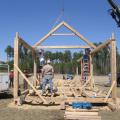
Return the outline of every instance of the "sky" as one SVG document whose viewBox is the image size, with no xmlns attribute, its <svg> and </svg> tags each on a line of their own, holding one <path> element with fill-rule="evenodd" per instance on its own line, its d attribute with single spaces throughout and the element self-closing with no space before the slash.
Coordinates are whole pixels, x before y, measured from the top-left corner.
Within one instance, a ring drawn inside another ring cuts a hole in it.
<svg viewBox="0 0 120 120">
<path fill-rule="evenodd" d="M 115 22 L 108 13 L 108 9 L 110 9 L 111 8 L 107 1 L 108 0 L 91 0 L 93 1 L 87 0 L 0 0 L 0 60 L 2 60 L 6 61 L 6 57 L 5 48 L 9 45 L 13 46 L 14 43 L 15 33 L 19 31 L 19 35 L 28 43 L 32 46 L 48 33 L 54 26 L 58 24 L 63 20 L 73 27 L 85 37 L 92 42 L 103 42 L 111 37 L 112 32 L 114 32 L 116 38 L 118 50 L 120 53 L 120 28 L 118 28 Z M 51 37 L 42 44 L 47 45 L 81 45 L 84 43 L 76 37 L 77 38 L 69 37 Z M 62 16 L 60 20 L 56 21 L 56 20 L 60 15 L 61 11 L 63 8 L 64 5 L 64 16 Z M 56 32 L 63 32 L 63 31 L 67 32 L 68 31 L 64 29 L 66 28 L 60 28 L 62 29 Z M 120 3 L 120 0 L 117 0 L 118 3 Z"/>
</svg>

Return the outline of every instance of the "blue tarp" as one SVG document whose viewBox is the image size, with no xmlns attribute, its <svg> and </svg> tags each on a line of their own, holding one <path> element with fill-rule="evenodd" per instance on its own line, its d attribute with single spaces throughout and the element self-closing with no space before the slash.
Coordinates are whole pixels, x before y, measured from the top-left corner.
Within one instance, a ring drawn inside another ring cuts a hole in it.
<svg viewBox="0 0 120 120">
<path fill-rule="evenodd" d="M 73 109 L 79 108 L 80 109 L 91 109 L 92 108 L 92 104 L 89 102 L 72 102 L 72 105 Z"/>
</svg>

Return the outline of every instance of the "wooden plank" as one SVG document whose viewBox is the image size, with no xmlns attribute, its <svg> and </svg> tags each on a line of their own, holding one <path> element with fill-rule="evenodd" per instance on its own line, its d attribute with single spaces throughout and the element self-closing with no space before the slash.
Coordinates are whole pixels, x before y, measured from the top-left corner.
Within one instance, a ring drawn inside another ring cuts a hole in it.
<svg viewBox="0 0 120 120">
<path fill-rule="evenodd" d="M 98 109 L 76 109 L 70 108 L 72 109 L 66 109 L 66 111 L 73 112 L 98 112 L 100 110 Z"/>
<path fill-rule="evenodd" d="M 113 84 L 115 80 L 115 84 L 112 90 L 112 97 L 115 103 L 117 99 L 117 90 L 116 85 L 117 87 L 116 83 L 116 79 L 117 81 L 116 76 L 116 43 L 115 38 L 113 33 L 112 38 L 114 41 L 111 42 L 111 72 L 112 84 Z"/>
<path fill-rule="evenodd" d="M 83 98 L 84 97 L 76 98 L 70 98 L 69 96 L 69 100 L 67 99 L 65 99 L 66 104 L 68 101 L 68 103 L 77 102 L 75 101 L 80 102 L 85 102 L 98 103 L 105 103 L 112 102 L 112 98 L 108 98 L 107 102 L 104 101 L 104 98 L 87 98 L 89 97 Z"/>
<path fill-rule="evenodd" d="M 92 116 L 97 116 L 98 114 L 98 112 L 73 112 L 65 111 L 65 115 L 79 115 L 83 116 L 81 115 Z"/>
<path fill-rule="evenodd" d="M 115 85 L 116 81 L 113 81 L 112 86 L 111 85 L 110 89 L 107 94 L 104 101 L 107 102 L 108 98 L 110 95 Z"/>
<path fill-rule="evenodd" d="M 72 115 L 66 115 L 63 117 L 70 118 L 77 118 L 81 119 L 84 118 L 82 119 L 86 118 L 90 118 L 91 120 L 91 118 L 95 119 L 96 118 L 97 119 L 102 117 L 95 115 L 96 116 L 90 115 L 86 115 L 88 114 L 84 115 L 74 115 L 70 114 Z"/>
<path fill-rule="evenodd" d="M 82 49 L 89 48 L 91 47 L 84 45 L 80 45 L 82 46 L 38 46 L 35 48 L 40 49 Z"/>
<path fill-rule="evenodd" d="M 75 34 L 73 33 L 55 33 L 57 34 L 52 34 L 52 36 L 75 36 Z"/>
<path fill-rule="evenodd" d="M 63 21 L 64 26 L 66 27 L 70 30 L 76 35 L 90 46 L 90 47 L 95 48 L 96 48 L 96 46 L 88 40 L 78 32 L 73 28 L 65 22 Z"/>
<path fill-rule="evenodd" d="M 100 116 L 96 116 L 96 119 L 95 117 L 91 117 L 87 116 L 89 117 L 85 117 L 77 116 L 78 117 L 74 116 L 65 116 L 65 120 L 101 120 L 101 117 Z"/>
<path fill-rule="evenodd" d="M 19 35 L 17 31 L 16 36 L 14 42 L 14 65 L 15 63 L 18 67 L 19 61 Z M 19 74 L 16 68 L 14 66 L 14 99 L 17 99 L 18 97 L 18 93 L 19 79 Z"/>
<path fill-rule="evenodd" d="M 83 58 L 83 56 L 81 57 L 77 60 L 77 62 L 81 62 L 81 61 Z"/>
<path fill-rule="evenodd" d="M 90 81 L 92 76 L 89 77 L 89 78 L 80 89 L 81 89 L 81 90 L 85 88 L 85 87 Z"/>
<path fill-rule="evenodd" d="M 14 64 L 15 68 L 18 70 L 21 75 L 26 81 L 30 86 L 36 93 L 42 101 L 46 104 L 47 104 L 47 102 L 40 94 L 37 90 L 32 84 L 29 80 L 23 73 L 19 68 L 18 66 Z"/>
<path fill-rule="evenodd" d="M 92 51 L 91 52 L 90 54 L 93 55 L 97 52 L 109 45 L 113 40 L 114 39 L 109 39 L 111 40 L 108 40 L 100 45 L 98 46 Z"/>
<path fill-rule="evenodd" d="M 36 76 L 35 80 L 36 78 L 35 82 L 36 81 L 39 86 L 40 82 Z"/>
<path fill-rule="evenodd" d="M 91 109 L 73 109 L 72 107 L 68 107 L 67 109 L 66 107 L 66 111 L 73 112 L 98 112 L 100 110 L 98 109 L 93 108 Z"/>
<path fill-rule="evenodd" d="M 21 38 L 19 36 L 19 43 L 20 43 L 26 48 L 31 50 L 32 52 L 33 50 L 33 48 L 26 42 Z"/>
<path fill-rule="evenodd" d="M 117 104 L 112 103 L 114 102 L 110 102 L 109 101 L 108 106 L 112 111 L 118 110 L 116 109 L 120 106 L 118 105 L 117 107 Z"/>
<path fill-rule="evenodd" d="M 94 83 L 93 70 L 93 59 L 91 55 L 90 55 L 89 59 L 90 57 L 90 74 L 91 78 L 90 83 L 91 90 L 93 90 L 95 83 Z"/>
<path fill-rule="evenodd" d="M 33 71 L 33 73 L 34 77 L 33 75 L 34 81 L 34 85 L 36 88 L 37 83 L 36 79 L 37 81 L 37 67 L 36 56 L 34 52 L 33 51 L 34 64 Z"/>
<path fill-rule="evenodd" d="M 91 120 L 91 118 L 96 119 L 94 118 L 98 119 L 99 118 L 100 120 L 101 116 L 95 115 L 86 115 L 88 114 L 84 115 L 79 114 L 81 115 L 76 115 L 70 114 L 72 115 L 66 115 L 63 117 L 70 118 L 75 118 L 73 119 L 77 118 L 82 119 L 86 118 L 90 118 Z"/>
<path fill-rule="evenodd" d="M 79 73 L 78 66 L 76 66 L 76 75 L 78 76 Z"/>
<path fill-rule="evenodd" d="M 94 118 L 95 119 L 91 118 L 92 119 L 88 118 L 77 118 L 71 117 L 73 118 L 63 118 L 66 120 L 100 120 L 102 119 L 98 119 Z"/>
<path fill-rule="evenodd" d="M 21 95 L 28 93 L 29 93 L 29 89 L 25 89 L 27 90 L 21 92 Z"/>
<path fill-rule="evenodd" d="M 82 57 L 78 60 L 81 60 L 76 62 L 80 62 L 81 66 L 81 72 L 80 77 L 81 75 L 81 81 L 80 81 L 82 86 L 82 83 L 83 85 L 82 80 L 83 68 L 83 60 L 82 62 L 83 57 Z"/>
</svg>

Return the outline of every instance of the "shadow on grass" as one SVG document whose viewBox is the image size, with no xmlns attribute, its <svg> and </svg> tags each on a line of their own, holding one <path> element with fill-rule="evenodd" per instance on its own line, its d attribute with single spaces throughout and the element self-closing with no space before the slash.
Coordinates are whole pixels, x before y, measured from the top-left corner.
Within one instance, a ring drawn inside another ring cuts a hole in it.
<svg viewBox="0 0 120 120">
<path fill-rule="evenodd" d="M 5 93 L 7 92 L 4 93 L 0 93 L 0 99 L 8 99 L 13 98 L 13 95 L 10 93 Z"/>
</svg>

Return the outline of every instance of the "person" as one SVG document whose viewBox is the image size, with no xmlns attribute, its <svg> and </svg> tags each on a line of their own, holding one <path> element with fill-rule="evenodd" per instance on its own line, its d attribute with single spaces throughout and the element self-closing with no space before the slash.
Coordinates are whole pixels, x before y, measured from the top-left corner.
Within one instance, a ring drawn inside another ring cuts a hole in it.
<svg viewBox="0 0 120 120">
<path fill-rule="evenodd" d="M 40 60 L 40 64 L 42 67 L 45 63 L 44 57 L 41 57 Z"/>
<path fill-rule="evenodd" d="M 11 70 L 9 74 L 10 86 L 9 84 L 10 88 L 13 88 L 13 86 L 14 74 L 13 70 Z"/>
<path fill-rule="evenodd" d="M 52 80 L 54 76 L 54 70 L 51 64 L 51 61 L 49 60 L 47 60 L 47 64 L 43 66 L 42 73 L 43 80 L 42 85 L 42 94 L 46 93 L 45 92 L 45 88 L 48 83 L 50 86 L 50 91 L 52 96 L 53 92 L 53 81 Z"/>
</svg>

